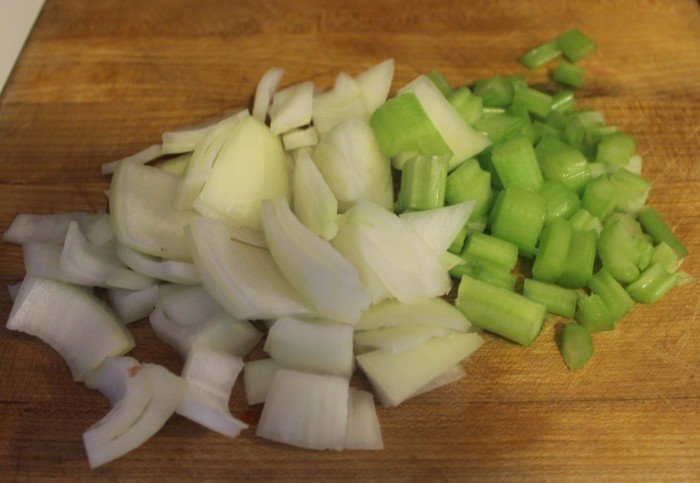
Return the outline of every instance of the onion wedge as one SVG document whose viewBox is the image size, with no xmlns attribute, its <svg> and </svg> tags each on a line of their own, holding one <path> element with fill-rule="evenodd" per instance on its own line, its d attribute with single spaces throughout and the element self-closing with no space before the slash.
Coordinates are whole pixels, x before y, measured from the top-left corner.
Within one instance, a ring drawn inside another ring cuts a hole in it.
<svg viewBox="0 0 700 483">
<path fill-rule="evenodd" d="M 383 449 L 383 442 L 380 427 L 372 394 L 366 391 L 349 388 L 348 412 L 347 427 L 344 448 L 352 450 L 379 450 Z"/>
</svg>

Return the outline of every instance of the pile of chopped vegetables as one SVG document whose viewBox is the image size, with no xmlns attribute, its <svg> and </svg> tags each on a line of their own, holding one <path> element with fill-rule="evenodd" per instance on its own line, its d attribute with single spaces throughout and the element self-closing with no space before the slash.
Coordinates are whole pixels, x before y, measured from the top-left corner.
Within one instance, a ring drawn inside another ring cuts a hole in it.
<svg viewBox="0 0 700 483">
<path fill-rule="evenodd" d="M 309 449 L 382 449 L 383 443 L 372 393 L 349 386 L 357 365 L 384 406 L 393 406 L 465 376 L 461 363 L 482 345 L 481 329 L 523 345 L 532 345 L 549 313 L 571 319 L 562 332 L 561 353 L 570 370 L 582 369 L 593 353 L 592 333 L 613 329 L 636 303 L 655 303 L 671 288 L 691 281 L 678 268 L 687 251 L 655 209 L 645 205 L 652 183 L 641 176 L 642 164 L 634 138 L 605 123 L 601 112 L 576 108 L 573 92 L 559 88 L 552 94 L 532 88 L 520 76 L 495 76 L 455 90 L 437 71 L 416 78 L 388 99 L 395 63 L 389 59 L 354 77 L 341 72 L 330 90 L 316 91 L 311 80 L 279 90 L 283 70 L 271 69 L 259 81 L 253 107 L 204 125 L 163 133 L 162 142 L 128 158 L 102 166 L 111 177 L 108 214 L 18 215 L 3 238 L 22 245 L 27 275 L 22 284 L 9 288 L 15 302 L 6 327 L 40 337 L 63 356 L 75 380 L 103 393 L 113 408 L 83 434 L 91 468 L 117 459 L 146 441 L 176 413 L 231 438 L 248 427 L 229 413 L 229 395 L 242 370 L 248 404 L 264 403 L 257 436 Z M 519 57 L 531 69 L 563 56 L 551 75 L 557 86 L 581 87 L 584 69 L 577 63 L 595 49 L 595 43 L 575 28 Z M 179 353 L 185 361 L 181 375 L 125 355 L 135 346 L 127 325 L 147 317 L 155 334 Z M 267 359 L 243 361 L 264 336 Z M 455 283 L 459 285 L 454 305 L 443 299 Z M 105 288 L 109 305 L 93 293 L 93 287 Z M 400 176 L 397 194 L 392 179 Z"/>
</svg>

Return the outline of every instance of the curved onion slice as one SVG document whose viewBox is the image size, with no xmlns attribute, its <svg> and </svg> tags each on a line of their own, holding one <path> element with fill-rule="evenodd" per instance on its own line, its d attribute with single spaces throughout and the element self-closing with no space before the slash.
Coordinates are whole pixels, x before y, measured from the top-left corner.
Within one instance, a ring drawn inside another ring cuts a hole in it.
<svg viewBox="0 0 700 483">
<path fill-rule="evenodd" d="M 212 297 L 227 311 L 238 319 L 270 319 L 285 315 L 295 315 L 308 316 L 313 314 L 301 297 L 286 280 L 277 267 L 269 251 L 231 240 L 227 226 L 217 220 L 201 217 L 194 217 L 187 231 L 187 243 L 204 286 Z"/>
<path fill-rule="evenodd" d="M 252 113 L 253 116 L 262 122 L 265 122 L 270 102 L 275 91 L 276 91 L 284 73 L 284 70 L 280 68 L 271 68 L 264 74 L 257 85 L 255 95 Z"/>
<path fill-rule="evenodd" d="M 385 405 L 395 406 L 415 395 L 429 383 L 480 347 L 483 343 L 483 339 L 477 334 L 472 333 L 462 334 L 454 333 L 444 337 L 432 339 L 420 345 L 399 353 L 382 350 L 378 350 L 362 354 L 356 357 L 358 364 L 380 395 Z"/>
<path fill-rule="evenodd" d="M 136 251 L 123 244 L 119 243 L 116 248 L 116 255 L 123 263 L 136 272 L 149 277 L 174 283 L 195 285 L 200 283 L 199 276 L 193 264 L 169 260 L 162 260 Z"/>
<path fill-rule="evenodd" d="M 269 388 L 276 373 L 284 367 L 271 358 L 245 362 L 244 371 L 244 382 L 247 405 L 252 405 L 262 403 L 265 401 Z"/>
<path fill-rule="evenodd" d="M 441 255 L 448 249 L 468 220 L 473 210 L 475 203 L 474 201 L 467 201 L 455 205 L 429 210 L 410 212 L 405 212 L 399 215 L 401 219 L 413 227 L 421 236 L 426 243 L 436 254 Z"/>
<path fill-rule="evenodd" d="M 89 388 L 99 390 L 110 402 L 112 409 L 100 420 L 83 433 L 83 440 L 86 447 L 93 447 L 102 445 L 110 441 L 126 431 L 141 416 L 153 395 L 154 389 L 150 379 L 137 360 L 131 357 L 116 357 L 105 359 L 101 366 L 86 377 L 85 384 Z"/>
<path fill-rule="evenodd" d="M 415 396 L 429 392 L 438 388 L 456 381 L 466 376 L 466 372 L 459 363 L 458 363 L 439 375 L 425 386 L 416 392 Z"/>
<path fill-rule="evenodd" d="M 315 127 L 312 126 L 307 128 L 301 128 L 290 131 L 282 135 L 282 139 L 285 150 L 289 151 L 305 147 L 311 147 L 317 145 L 319 140 L 318 133 Z"/>
<path fill-rule="evenodd" d="M 86 374 L 99 366 L 105 358 L 122 355 L 134 347 L 134 341 L 130 333 L 124 328 L 111 310 L 99 300 L 80 289 L 65 283 L 45 278 L 27 276 L 24 281 L 11 312 L 7 325 L 8 329 L 21 331 L 38 337 L 55 349 L 66 361 L 75 380 L 82 380 Z"/>
<path fill-rule="evenodd" d="M 369 306 L 370 300 L 361 282 L 357 269 L 349 262 L 327 241 L 315 235 L 304 226 L 290 210 L 287 200 L 283 198 L 272 200 L 263 200 L 262 205 L 262 221 L 271 254 L 280 270 L 293 287 L 316 309 L 321 316 L 346 323 L 353 324 Z"/>
<path fill-rule="evenodd" d="M 327 240 L 333 239 L 338 229 L 338 202 L 334 195 L 308 153 L 301 150 L 295 161 L 293 180 L 293 204 L 294 212 L 309 230 Z"/>
<path fill-rule="evenodd" d="M 367 107 L 361 91 L 356 80 L 341 71 L 336 78 L 333 89 L 314 95 L 312 114 L 314 125 L 322 137 L 336 125 L 348 119 L 368 118 Z"/>
<path fill-rule="evenodd" d="M 221 309 L 220 305 L 213 299 L 203 287 L 199 286 L 185 286 L 179 285 L 165 284 L 160 286 L 158 296 L 158 304 L 163 310 L 164 314 L 179 325 L 197 325 L 215 316 Z"/>
<path fill-rule="evenodd" d="M 442 267 L 440 259 L 426 244 L 419 234 L 394 214 L 372 203 L 363 202 L 356 205 L 346 213 L 332 244 L 357 267 L 368 290 L 376 290 L 376 283 L 370 280 L 380 280 L 388 292 L 402 302 L 409 303 L 441 295 L 448 292 L 451 286 L 451 282 L 446 270 Z M 383 293 L 373 292 L 372 297 L 375 303 L 381 300 Z"/>
<path fill-rule="evenodd" d="M 72 213 L 49 215 L 38 215 L 22 214 L 17 216 L 13 221 L 3 236 L 3 240 L 10 243 L 20 244 L 37 243 L 48 243 L 61 244 L 64 242 L 70 222 L 75 221 L 84 226 L 102 215 L 93 215 L 83 212 Z"/>
<path fill-rule="evenodd" d="M 108 289 L 108 298 L 110 303 L 124 324 L 128 324 L 137 321 L 146 317 L 153 311 L 157 303 L 159 286 L 154 285 L 138 290 L 116 289 Z"/>
<path fill-rule="evenodd" d="M 85 224 L 84 229 L 83 230 L 86 238 L 95 246 L 103 246 L 115 239 L 115 235 L 113 231 L 109 214 L 100 214 L 95 219 Z"/>
<path fill-rule="evenodd" d="M 353 340 L 355 344 L 363 348 L 382 349 L 393 352 L 401 352 L 421 344 L 432 338 L 446 336 L 450 331 L 444 327 L 406 326 L 359 332 L 355 333 Z"/>
<path fill-rule="evenodd" d="M 309 322 L 287 317 L 283 317 L 278 319 L 269 331 L 263 350 L 270 355 L 275 361 L 288 368 L 304 371 L 340 375 L 350 377 L 353 370 L 353 352 L 352 329 L 349 325 L 323 322 Z"/>
<path fill-rule="evenodd" d="M 369 308 L 355 325 L 355 331 L 365 331 L 385 328 L 409 326 L 442 327 L 460 332 L 467 332 L 471 327 L 469 320 L 453 305 L 441 298 L 434 298 L 407 304 L 402 303 L 396 300 L 388 300 Z"/>
<path fill-rule="evenodd" d="M 313 81 L 307 81 L 296 85 L 288 87 L 275 93 L 270 110 L 270 128 L 273 133 L 278 134 L 285 133 L 293 129 L 309 124 L 311 120 L 313 99 Z"/>
<path fill-rule="evenodd" d="M 177 413 L 208 428 L 230 437 L 236 437 L 241 430 L 247 428 L 246 424 L 233 417 L 230 413 L 228 406 L 229 397 L 235 381 L 244 365 L 241 358 L 221 351 L 197 344 L 193 347 L 188 356 L 181 375 L 187 382 L 187 388 Z"/>
<path fill-rule="evenodd" d="M 349 388 L 348 379 L 343 377 L 305 373 L 287 370 L 279 370 L 275 376 L 270 388 L 255 435 L 271 440 L 308 449 L 322 450 L 327 449 L 342 450 L 345 444 L 347 421 Z"/>
<path fill-rule="evenodd" d="M 156 168 L 132 163 L 121 163 L 115 172 L 110 189 L 110 208 L 114 231 L 119 241 L 137 251 L 157 257 L 182 261 L 189 261 L 189 255 L 185 245 L 183 229 L 194 215 L 192 211 L 177 211 L 173 209 L 173 201 L 178 182 L 178 177 Z"/>
<path fill-rule="evenodd" d="M 383 442 L 380 427 L 372 394 L 366 391 L 356 389 L 351 387 L 349 390 L 348 413 L 347 426 L 344 448 L 354 450 L 379 450 L 383 449 Z"/>
<path fill-rule="evenodd" d="M 143 369 L 153 385 L 153 394 L 146 408 L 136 421 L 127 430 L 105 444 L 96 446 L 85 445 L 90 467 L 94 468 L 118 458 L 122 456 L 144 443 L 162 427 L 173 414 L 183 398 L 185 387 L 184 381 L 161 366 L 153 364 L 144 364 Z"/>
<path fill-rule="evenodd" d="M 164 154 L 162 149 L 162 145 L 158 144 L 149 147 L 139 152 L 122 159 L 101 165 L 101 175 L 110 175 L 114 173 L 119 164 L 127 162 L 131 162 L 139 164 L 146 164 L 160 157 Z"/>
<path fill-rule="evenodd" d="M 367 108 L 367 112 L 371 115 L 374 111 L 378 107 L 385 102 L 389 93 L 394 73 L 394 59 L 388 59 L 380 63 L 357 75 L 355 78 L 357 85 L 361 92 Z"/>
<path fill-rule="evenodd" d="M 227 116 L 207 120 L 196 125 L 176 129 L 172 131 L 167 131 L 162 134 L 162 148 L 163 154 L 173 154 L 188 153 L 194 151 L 198 144 L 213 130 L 215 125 Z"/>
</svg>

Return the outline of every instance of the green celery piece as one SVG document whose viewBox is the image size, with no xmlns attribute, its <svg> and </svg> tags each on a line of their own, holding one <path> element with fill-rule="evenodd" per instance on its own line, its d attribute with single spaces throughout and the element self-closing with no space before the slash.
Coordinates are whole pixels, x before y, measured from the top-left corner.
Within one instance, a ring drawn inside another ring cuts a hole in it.
<svg viewBox="0 0 700 483">
<path fill-rule="evenodd" d="M 588 164 L 591 175 L 591 179 L 595 179 L 607 173 L 606 166 L 604 163 L 593 162 L 589 162 Z"/>
<path fill-rule="evenodd" d="M 624 284 L 631 283 L 639 277 L 640 271 L 636 264 L 638 255 L 633 236 L 629 232 L 624 226 L 621 221 L 617 220 L 612 223 L 604 226 L 599 236 L 598 243 L 598 253 L 603 265 L 616 280 Z"/>
<path fill-rule="evenodd" d="M 552 96 L 528 87 L 524 87 L 515 91 L 513 98 L 513 102 L 525 106 L 529 112 L 541 119 L 546 119 L 550 112 L 553 101 Z"/>
<path fill-rule="evenodd" d="M 644 270 L 650 265 L 651 259 L 654 253 L 654 248 L 652 244 L 647 241 L 642 237 L 633 237 L 636 255 L 635 263 L 639 270 Z"/>
<path fill-rule="evenodd" d="M 552 137 L 560 140 L 563 134 L 558 128 L 554 127 L 537 120 L 532 123 L 533 129 L 535 136 L 535 143 L 538 143 L 543 137 L 547 136 Z"/>
<path fill-rule="evenodd" d="M 404 165 L 401 176 L 401 184 L 397 201 L 397 208 L 398 212 L 428 210 L 444 206 L 447 177 L 448 162 L 445 157 L 433 156 L 417 156 L 407 161 Z"/>
<path fill-rule="evenodd" d="M 543 65 L 553 59 L 560 56 L 562 52 L 558 44 L 558 40 L 554 40 L 538 46 L 518 57 L 518 59 L 526 68 L 533 69 L 542 65 Z"/>
<path fill-rule="evenodd" d="M 694 282 L 695 279 L 689 274 L 685 272 L 677 272 L 674 274 L 676 278 L 676 286 L 679 287 L 687 285 Z"/>
<path fill-rule="evenodd" d="M 467 235 L 469 232 L 469 228 L 467 224 L 465 224 L 457 235 L 448 249 L 449 252 L 459 256 L 463 248 Z"/>
<path fill-rule="evenodd" d="M 570 112 L 560 112 L 552 110 L 551 109 L 550 113 L 544 121 L 548 125 L 562 131 L 564 130 L 566 122 L 570 118 L 571 114 Z"/>
<path fill-rule="evenodd" d="M 607 177 L 603 175 L 590 181 L 585 188 L 582 200 L 582 206 L 594 216 L 602 220 L 617 207 L 617 191 Z"/>
<path fill-rule="evenodd" d="M 478 131 L 486 133 L 491 141 L 496 144 L 521 134 L 524 127 L 527 123 L 525 119 L 505 114 L 494 114 L 486 117 L 483 117 L 475 123 L 474 128 Z"/>
<path fill-rule="evenodd" d="M 498 174 L 502 184 L 506 188 L 517 186 L 534 191 L 538 189 L 542 185 L 543 179 L 536 155 L 531 143 L 526 137 L 519 135 L 498 144 L 495 144 L 492 149 L 492 162 L 495 169 Z"/>
<path fill-rule="evenodd" d="M 636 141 L 633 137 L 621 132 L 614 132 L 604 136 L 598 145 L 596 157 L 596 161 L 600 162 L 616 164 L 620 166 L 625 166 L 630 158 L 636 153 Z"/>
<path fill-rule="evenodd" d="M 444 97 L 449 98 L 453 93 L 453 91 L 449 84 L 446 80 L 438 71 L 432 71 L 427 74 L 427 76 L 435 85 L 440 91 Z"/>
<path fill-rule="evenodd" d="M 585 141 L 586 129 L 583 123 L 578 117 L 571 117 L 566 120 L 563 131 L 563 140 L 570 146 L 580 151 L 586 149 Z"/>
<path fill-rule="evenodd" d="M 485 260 L 499 266 L 508 271 L 514 270 L 518 257 L 518 247 L 512 243 L 478 232 L 471 234 L 463 248 L 461 255 L 465 259 L 470 257 Z"/>
<path fill-rule="evenodd" d="M 575 232 L 580 231 L 595 230 L 598 234 L 602 229 L 602 225 L 600 220 L 585 209 L 583 208 L 574 213 L 569 219 Z"/>
<path fill-rule="evenodd" d="M 651 266 L 642 272 L 638 279 L 627 286 L 626 290 L 635 301 L 648 304 L 658 301 L 667 291 L 676 286 L 676 278 L 675 274 L 667 272 L 660 262 Z"/>
<path fill-rule="evenodd" d="M 590 333 L 613 330 L 615 326 L 615 318 L 601 297 L 595 294 L 584 296 L 580 296 L 578 302 L 578 307 L 575 314 L 575 319 L 579 324 L 587 329 Z"/>
<path fill-rule="evenodd" d="M 491 185 L 494 190 L 500 190 L 504 188 L 492 161 L 492 146 L 477 155 L 477 159 L 482 169 L 490 173 L 491 177 Z"/>
<path fill-rule="evenodd" d="M 573 231 L 571 241 L 563 272 L 556 283 L 565 288 L 576 289 L 583 287 L 590 278 L 592 277 L 597 250 L 597 240 L 598 236 L 596 230 L 590 230 L 586 231 Z"/>
<path fill-rule="evenodd" d="M 473 257 L 466 257 L 464 263 L 452 268 L 449 273 L 451 277 L 456 279 L 461 280 L 465 275 L 493 286 L 513 292 L 517 279 L 517 277 L 508 270 L 500 266 L 485 260 Z"/>
<path fill-rule="evenodd" d="M 538 193 L 545 200 L 546 212 L 544 224 L 547 225 L 557 218 L 567 219 L 580 209 L 581 202 L 574 192 L 570 190 L 559 181 L 546 179 L 538 191 Z"/>
<path fill-rule="evenodd" d="M 664 269 L 668 272 L 673 273 L 677 271 L 679 265 L 678 258 L 674 250 L 666 242 L 662 242 L 654 248 L 652 256 L 650 260 L 650 264 L 661 264 Z"/>
<path fill-rule="evenodd" d="M 511 84 L 511 85 L 514 91 L 523 87 L 527 87 L 528 85 L 524 78 L 522 76 L 516 75 L 514 76 L 508 76 L 504 78 Z"/>
<path fill-rule="evenodd" d="M 650 207 L 644 207 L 637 212 L 637 217 L 646 233 L 650 234 L 657 244 L 664 242 L 670 246 L 681 259 L 689 253 L 687 249 L 674 234 L 658 212 L 654 209 Z"/>
<path fill-rule="evenodd" d="M 635 213 L 644 206 L 651 189 L 651 182 L 639 176 L 624 169 L 619 169 L 610 177 L 610 181 L 617 191 L 617 208 L 623 211 L 631 213 Z"/>
<path fill-rule="evenodd" d="M 575 371 L 579 370 L 585 366 L 593 353 L 593 342 L 590 333 L 583 327 L 575 323 L 567 323 L 562 331 L 561 352 L 566 363 L 570 370 Z"/>
<path fill-rule="evenodd" d="M 526 346 L 531 345 L 541 330 L 546 314 L 546 307 L 508 290 L 493 286 L 465 275 L 461 280 L 455 305 L 474 325 Z"/>
<path fill-rule="evenodd" d="M 557 82 L 571 86 L 579 89 L 583 84 L 584 69 L 580 66 L 566 61 L 561 61 L 554 70 L 552 74 L 552 79 Z"/>
<path fill-rule="evenodd" d="M 370 118 L 370 123 L 381 150 L 386 156 L 393 157 L 402 152 L 411 151 L 423 154 L 440 155 L 451 154 L 451 151 L 435 127 L 427 116 L 414 93 L 405 93 L 390 99 L 376 109 Z"/>
<path fill-rule="evenodd" d="M 630 234 L 637 238 L 641 238 L 648 242 L 654 241 L 651 237 L 645 234 L 640 223 L 633 216 L 628 213 L 620 212 L 613 212 L 606 217 L 603 221 L 603 225 L 608 225 L 618 220 L 623 224 Z"/>
<path fill-rule="evenodd" d="M 595 50 L 596 45 L 591 39 L 578 29 L 573 28 L 558 37 L 556 42 L 558 47 L 561 51 L 563 56 L 572 62 L 576 62 L 584 58 Z"/>
<path fill-rule="evenodd" d="M 514 91 L 513 86 L 510 81 L 505 78 L 499 76 L 495 76 L 487 79 L 480 79 L 475 82 L 473 88 L 474 94 L 480 96 L 483 100 L 484 107 L 505 107 L 511 104 L 513 100 Z"/>
<path fill-rule="evenodd" d="M 574 111 L 568 114 L 569 118 L 574 117 L 579 119 L 586 129 L 587 129 L 602 125 L 605 123 L 603 114 L 599 111 L 591 109 L 583 109 Z"/>
<path fill-rule="evenodd" d="M 545 203 L 541 196 L 518 186 L 512 186 L 500 192 L 490 213 L 489 220 L 492 235 L 503 240 L 508 241 L 517 245 L 522 254 L 536 252 L 535 248 L 543 225 L 546 211 Z"/>
<path fill-rule="evenodd" d="M 623 318 L 634 306 L 634 301 L 621 285 L 615 279 L 605 267 L 603 267 L 587 281 L 587 285 L 592 292 L 600 296 L 610 311 L 616 322 Z"/>
<path fill-rule="evenodd" d="M 565 112 L 569 111 L 574 107 L 576 102 L 573 92 L 567 90 L 563 90 L 553 95 L 553 101 L 551 106 L 551 110 L 555 112 Z"/>
<path fill-rule="evenodd" d="M 472 94 L 470 90 L 466 87 L 459 87 L 448 99 L 449 103 L 470 126 L 474 127 L 478 120 L 482 118 L 483 105 L 483 101 L 481 97 Z"/>
<path fill-rule="evenodd" d="M 547 226 L 543 230 L 539 247 L 539 252 L 535 259 L 532 270 L 532 274 L 534 279 L 544 282 L 554 282 L 562 276 L 565 268 L 573 232 L 571 224 L 565 220 L 559 218 L 554 220 Z"/>
<path fill-rule="evenodd" d="M 506 113 L 511 116 L 523 119 L 528 122 L 526 123 L 531 123 L 531 117 L 529 112 L 525 106 L 521 104 L 513 103 L 506 108 Z"/>
<path fill-rule="evenodd" d="M 474 200 L 476 201 L 474 208 L 469 219 L 474 220 L 484 215 L 489 209 L 493 201 L 493 192 L 491 186 L 491 174 L 483 170 L 475 159 L 470 159 L 465 162 L 447 176 L 445 200 L 448 205 L 458 204 L 465 201 Z"/>
<path fill-rule="evenodd" d="M 550 179 L 559 181 L 576 193 L 581 193 L 590 180 L 590 171 L 585 157 L 577 150 L 569 146 L 565 143 L 553 137 L 545 136 L 538 144 L 535 151 L 541 170 L 545 179 Z"/>
<path fill-rule="evenodd" d="M 570 318 L 574 317 L 578 295 L 576 291 L 560 287 L 556 285 L 526 278 L 524 281 L 523 296 L 533 301 L 544 305 L 550 313 Z"/>
</svg>

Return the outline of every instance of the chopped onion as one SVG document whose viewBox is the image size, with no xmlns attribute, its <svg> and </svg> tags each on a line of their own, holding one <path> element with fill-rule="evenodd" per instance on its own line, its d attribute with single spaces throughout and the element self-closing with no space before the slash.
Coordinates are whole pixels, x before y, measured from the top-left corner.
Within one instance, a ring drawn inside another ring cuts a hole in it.
<svg viewBox="0 0 700 483">
<path fill-rule="evenodd" d="M 96 246 L 103 246 L 116 239 L 113 231 L 109 214 L 102 214 L 95 217 L 95 218 L 84 224 L 83 230 L 86 238 L 90 241 L 90 243 Z"/>
<path fill-rule="evenodd" d="M 188 153 L 169 159 L 161 163 L 159 163 L 156 167 L 168 173 L 175 175 L 179 177 L 183 175 L 184 172 L 192 157 L 191 153 Z"/>
<path fill-rule="evenodd" d="M 245 363 L 244 370 L 244 382 L 246 398 L 248 405 L 263 403 L 266 399 L 269 388 L 276 373 L 284 367 L 271 358 L 268 358 Z"/>
<path fill-rule="evenodd" d="M 350 388 L 349 393 L 347 427 L 344 448 L 352 450 L 379 450 L 383 449 L 383 442 L 380 427 L 372 394 L 366 391 Z"/>
<path fill-rule="evenodd" d="M 376 109 L 386 101 L 389 93 L 394 73 L 394 59 L 388 59 L 357 75 L 355 80 L 365 102 L 367 113 L 371 115 Z"/>
<path fill-rule="evenodd" d="M 327 240 L 333 239 L 338 229 L 338 202 L 320 172 L 307 152 L 300 152 L 296 158 L 293 180 L 293 204 L 294 212 L 309 230 Z"/>
<path fill-rule="evenodd" d="M 316 94 L 313 100 L 313 121 L 314 125 L 322 137 L 336 125 L 346 120 L 362 118 L 367 119 L 369 115 L 362 92 L 354 78 L 342 72 L 336 78 L 333 90 Z"/>
<path fill-rule="evenodd" d="M 342 450 L 345 445 L 349 392 L 348 379 L 337 376 L 311 374 L 287 370 L 279 370 L 275 376 L 268 393 L 256 434 L 261 437 L 283 443 L 309 449 L 323 450 L 327 449 Z"/>
<path fill-rule="evenodd" d="M 24 281 L 11 312 L 7 324 L 8 329 L 21 331 L 38 337 L 55 349 L 66 361 L 75 380 L 82 380 L 87 373 L 97 368 L 105 358 L 123 355 L 134 347 L 134 341 L 130 333 L 122 326 L 114 313 L 98 299 L 80 289 L 65 283 L 45 278 L 28 276 Z"/>
<path fill-rule="evenodd" d="M 83 212 L 70 213 L 51 215 L 33 215 L 27 214 L 17 215 L 3 236 L 3 240 L 10 243 L 20 244 L 37 243 L 46 243 L 63 244 L 70 222 L 77 221 L 80 225 L 84 226 L 102 215 L 93 215 Z"/>
<path fill-rule="evenodd" d="M 213 299 L 203 287 L 199 286 L 187 286 L 168 284 L 164 284 L 160 286 L 158 294 L 158 304 L 163 310 L 164 314 L 180 325 L 196 325 L 212 318 L 221 310 L 221 306 Z"/>
<path fill-rule="evenodd" d="M 158 295 L 158 286 L 154 285 L 138 290 L 116 289 L 108 289 L 108 298 L 112 307 L 114 308 L 122 323 L 127 324 L 140 320 L 148 316 L 154 309 L 157 303 Z"/>
<path fill-rule="evenodd" d="M 173 154 L 188 153 L 192 152 L 201 141 L 213 130 L 214 126 L 224 118 L 230 116 L 230 114 L 216 119 L 211 119 L 193 126 L 185 127 L 162 133 L 162 150 L 163 154 Z"/>
<path fill-rule="evenodd" d="M 361 347 L 366 348 L 382 349 L 393 352 L 401 352 L 421 344 L 431 338 L 444 336 L 448 334 L 449 330 L 443 327 L 429 326 L 402 326 L 390 328 L 380 329 L 370 331 L 356 332 L 353 338 L 354 343 Z"/>
<path fill-rule="evenodd" d="M 46 243 L 37 242 L 26 244 L 22 246 L 25 271 L 27 275 L 44 277 L 67 281 L 65 275 L 61 272 L 60 263 L 63 246 L 53 243 Z"/>
<path fill-rule="evenodd" d="M 149 147 L 139 152 L 122 159 L 101 165 L 101 175 L 109 175 L 113 174 L 118 166 L 122 163 L 132 162 L 138 164 L 146 164 L 164 155 L 161 143 Z"/>
<path fill-rule="evenodd" d="M 22 285 L 20 281 L 20 283 L 9 285 L 7 286 L 7 290 L 11 300 L 13 304 L 14 303 Z"/>
<path fill-rule="evenodd" d="M 263 349 L 278 363 L 289 368 L 303 371 L 341 375 L 350 377 L 353 370 L 352 329 L 349 325 L 326 322 L 316 322 L 304 321 L 288 317 L 283 317 L 278 319 L 269 332 Z"/>
<path fill-rule="evenodd" d="M 285 198 L 262 201 L 262 221 L 271 254 L 280 270 L 293 287 L 312 305 L 322 317 L 353 324 L 369 306 L 370 300 L 362 285 L 357 269 L 349 262 L 327 241 L 317 236 L 307 229 L 293 214 Z"/>
<path fill-rule="evenodd" d="M 287 151 L 304 147 L 312 147 L 318 144 L 319 137 L 317 129 L 312 126 L 307 128 L 290 131 L 282 135 L 282 139 L 284 147 Z"/>
<path fill-rule="evenodd" d="M 271 68 L 264 74 L 258 84 L 256 89 L 252 113 L 253 116 L 262 122 L 265 122 L 271 99 L 279 84 L 285 71 L 280 68 Z"/>
<path fill-rule="evenodd" d="M 475 203 L 474 201 L 468 201 L 453 205 L 435 209 L 421 211 L 405 212 L 400 215 L 401 219 L 413 227 L 421 236 L 426 243 L 436 254 L 440 255 L 448 249 L 468 220 L 473 210 Z"/>
<path fill-rule="evenodd" d="M 274 95 L 270 112 L 270 128 L 273 133 L 278 134 L 285 133 L 295 128 L 311 123 L 313 98 L 313 81 L 307 81 L 278 91 Z"/>
<path fill-rule="evenodd" d="M 170 260 L 161 260 L 155 257 L 143 254 L 123 244 L 119 243 L 116 248 L 116 253 L 119 259 L 131 269 L 143 275 L 157 279 L 180 284 L 197 284 L 201 283 L 199 276 L 193 264 Z"/>
<path fill-rule="evenodd" d="M 442 327 L 461 332 L 467 332 L 471 327 L 469 320 L 453 305 L 441 298 L 434 298 L 407 304 L 402 303 L 396 300 L 388 300 L 369 308 L 355 325 L 355 331 L 366 331 L 384 328 L 411 326 Z"/>
<path fill-rule="evenodd" d="M 438 388 L 456 381 L 466 376 L 466 373 L 460 364 L 455 364 L 454 366 L 448 369 L 419 390 L 415 394 L 416 396 L 422 394 L 429 392 Z"/>
</svg>

